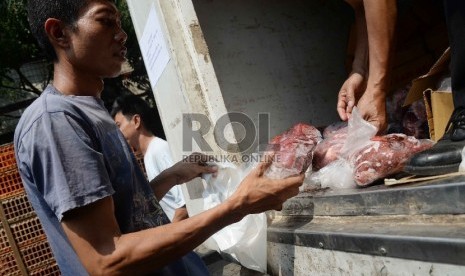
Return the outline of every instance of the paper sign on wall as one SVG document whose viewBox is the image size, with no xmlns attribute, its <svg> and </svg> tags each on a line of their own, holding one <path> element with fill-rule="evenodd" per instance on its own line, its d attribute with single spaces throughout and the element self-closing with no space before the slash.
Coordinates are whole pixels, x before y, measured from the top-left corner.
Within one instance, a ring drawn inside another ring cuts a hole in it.
<svg viewBox="0 0 465 276">
<path fill-rule="evenodd" d="M 156 11 L 154 5 L 152 5 L 150 11 L 144 30 L 142 37 L 140 41 L 140 46 L 142 54 L 146 68 L 152 87 L 154 87 L 169 62 L 170 58 L 166 42 L 164 38 L 159 19 Z"/>
</svg>

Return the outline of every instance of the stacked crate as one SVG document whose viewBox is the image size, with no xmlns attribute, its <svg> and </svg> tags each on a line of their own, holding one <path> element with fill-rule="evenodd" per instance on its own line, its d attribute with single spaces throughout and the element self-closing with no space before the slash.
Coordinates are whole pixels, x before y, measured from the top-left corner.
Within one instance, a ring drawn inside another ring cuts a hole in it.
<svg viewBox="0 0 465 276">
<path fill-rule="evenodd" d="M 147 173 L 145 167 L 144 161 L 144 157 L 142 153 L 139 151 L 134 150 L 134 148 L 132 148 L 134 154 L 138 164 L 140 167 L 145 177 L 147 178 Z"/>
<path fill-rule="evenodd" d="M 41 225 L 25 193 L 15 160 L 13 143 L 0 145 L 0 275 L 61 275 L 52 253 Z M 135 152 L 136 159 L 145 174 L 145 168 L 142 154 Z"/>
<path fill-rule="evenodd" d="M 0 145 L 0 222 L 0 275 L 60 275 L 60 272 L 53 256 L 40 222 L 26 196 L 16 164 L 13 143 Z"/>
</svg>

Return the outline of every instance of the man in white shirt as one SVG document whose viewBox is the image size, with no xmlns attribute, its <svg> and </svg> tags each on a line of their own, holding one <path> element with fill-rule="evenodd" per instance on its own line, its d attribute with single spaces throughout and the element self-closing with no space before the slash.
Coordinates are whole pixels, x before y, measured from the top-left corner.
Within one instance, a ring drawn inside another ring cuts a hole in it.
<svg viewBox="0 0 465 276">
<path fill-rule="evenodd" d="M 153 179 L 164 170 L 174 165 L 167 141 L 154 134 L 162 131 L 159 119 L 145 100 L 135 95 L 125 95 L 116 100 L 111 113 L 117 125 L 130 145 L 137 151 L 143 153 L 146 173 L 149 181 Z M 162 208 L 171 221 L 178 221 L 188 217 L 182 190 L 180 186 L 175 186 L 159 201 Z"/>
</svg>

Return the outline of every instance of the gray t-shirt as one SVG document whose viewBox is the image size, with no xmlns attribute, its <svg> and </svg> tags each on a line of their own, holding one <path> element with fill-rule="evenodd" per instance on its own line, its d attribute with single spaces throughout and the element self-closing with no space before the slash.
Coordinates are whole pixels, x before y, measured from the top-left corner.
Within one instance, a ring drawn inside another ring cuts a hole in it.
<svg viewBox="0 0 465 276">
<path fill-rule="evenodd" d="M 109 196 L 113 197 L 116 218 L 122 233 L 129 233 L 169 223 L 168 219 L 162 210 L 127 143 L 99 98 L 87 96 L 64 96 L 50 84 L 38 99 L 26 109 L 17 126 L 14 139 L 17 162 L 25 189 L 46 233 L 55 257 L 63 275 L 83 275 L 87 274 L 74 251 L 61 226 L 60 222 L 66 212 Z M 153 273 L 157 275 L 202 275 L 208 273 L 203 263 L 198 256 L 191 252 L 178 261 L 166 266 L 163 270 Z"/>
</svg>

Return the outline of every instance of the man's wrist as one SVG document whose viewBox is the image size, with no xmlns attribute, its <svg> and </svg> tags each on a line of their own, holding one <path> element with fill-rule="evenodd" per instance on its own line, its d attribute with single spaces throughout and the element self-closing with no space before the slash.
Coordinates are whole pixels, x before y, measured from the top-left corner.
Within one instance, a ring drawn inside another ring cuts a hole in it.
<svg viewBox="0 0 465 276">
<path fill-rule="evenodd" d="M 168 191 L 177 184 L 176 177 L 174 173 L 168 168 L 162 172 L 149 182 L 150 185 L 156 196 L 158 200 L 161 200 Z"/>
<path fill-rule="evenodd" d="M 165 175 L 166 181 L 167 181 L 172 185 L 170 186 L 175 186 L 180 183 L 180 177 L 179 175 L 174 168 L 174 166 L 173 166 L 163 171 L 167 174 Z"/>
<path fill-rule="evenodd" d="M 222 204 L 228 213 L 228 217 L 232 219 L 234 223 L 235 222 L 238 222 L 244 218 L 247 214 L 244 210 L 244 206 L 241 201 L 237 200 L 236 197 L 231 197 L 228 199 Z"/>
</svg>

